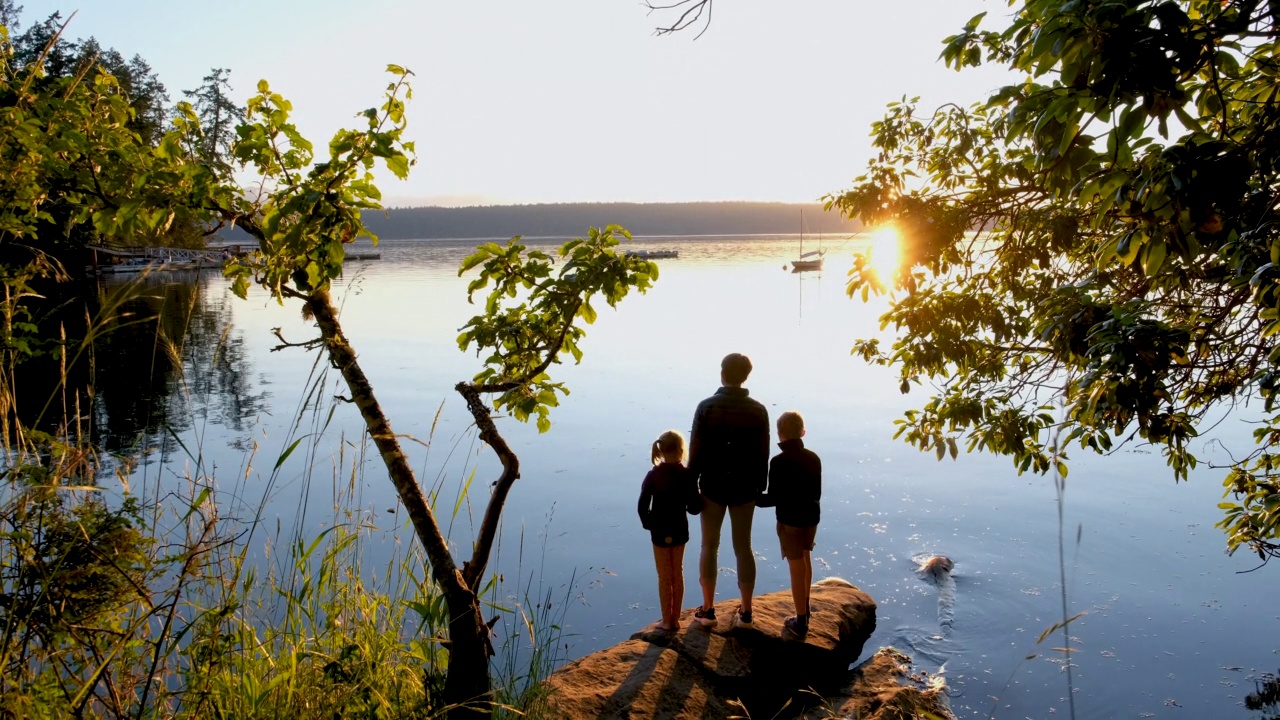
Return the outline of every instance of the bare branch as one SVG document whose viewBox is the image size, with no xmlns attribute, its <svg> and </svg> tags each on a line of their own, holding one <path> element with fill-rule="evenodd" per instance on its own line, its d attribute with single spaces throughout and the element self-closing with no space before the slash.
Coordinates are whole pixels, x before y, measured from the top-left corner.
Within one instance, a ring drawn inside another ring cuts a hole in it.
<svg viewBox="0 0 1280 720">
<path fill-rule="evenodd" d="M 656 5 L 649 1 L 645 0 L 644 4 L 650 12 L 676 9 L 684 7 L 683 11 L 674 23 L 666 27 L 660 26 L 655 29 L 655 34 L 660 36 L 681 31 L 697 23 L 702 17 L 705 11 L 706 19 L 702 28 L 694 38 L 696 40 L 702 36 L 710 26 L 713 0 L 678 0 L 674 3 L 663 5 Z"/>
<path fill-rule="evenodd" d="M 281 328 L 277 327 L 272 329 L 272 333 L 277 337 L 281 344 L 271 348 L 271 352 L 275 352 L 292 347 L 300 347 L 309 350 L 324 346 L 326 340 L 322 337 L 302 342 L 290 342 L 284 339 Z"/>
</svg>

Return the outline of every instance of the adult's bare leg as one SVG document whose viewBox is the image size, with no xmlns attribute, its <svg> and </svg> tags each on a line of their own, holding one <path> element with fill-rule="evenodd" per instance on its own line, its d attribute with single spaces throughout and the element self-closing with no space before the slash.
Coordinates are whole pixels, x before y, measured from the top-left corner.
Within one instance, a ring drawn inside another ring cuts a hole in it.
<svg viewBox="0 0 1280 720">
<path fill-rule="evenodd" d="M 751 613 L 753 592 L 756 576 L 756 565 L 751 546 L 752 523 L 755 507 L 754 502 L 729 507 L 732 541 L 737 563 L 738 583 L 742 598 L 741 607 L 744 613 Z"/>
<path fill-rule="evenodd" d="M 702 532 L 702 537 L 699 564 L 699 579 L 703 594 L 703 608 L 710 608 L 714 606 L 716 582 L 718 573 L 718 551 L 722 527 L 727 508 L 710 500 L 703 496 L 704 506 L 700 516 Z"/>
</svg>

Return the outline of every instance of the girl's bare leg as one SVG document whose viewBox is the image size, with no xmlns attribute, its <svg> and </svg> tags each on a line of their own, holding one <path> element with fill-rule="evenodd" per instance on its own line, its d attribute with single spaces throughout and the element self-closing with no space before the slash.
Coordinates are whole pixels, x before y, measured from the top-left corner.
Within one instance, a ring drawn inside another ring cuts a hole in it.
<svg viewBox="0 0 1280 720">
<path fill-rule="evenodd" d="M 670 614 L 672 584 L 670 555 L 671 548 L 662 548 L 655 545 L 654 550 L 655 565 L 657 569 L 660 606 L 662 616 L 662 620 L 659 626 L 660 629 L 672 629 Z"/>
<path fill-rule="evenodd" d="M 671 551 L 669 557 L 671 565 L 670 571 L 671 577 L 671 592 L 669 610 L 669 623 L 675 630 L 680 627 L 679 619 L 685 591 L 683 572 L 684 544 L 668 549 Z"/>
</svg>

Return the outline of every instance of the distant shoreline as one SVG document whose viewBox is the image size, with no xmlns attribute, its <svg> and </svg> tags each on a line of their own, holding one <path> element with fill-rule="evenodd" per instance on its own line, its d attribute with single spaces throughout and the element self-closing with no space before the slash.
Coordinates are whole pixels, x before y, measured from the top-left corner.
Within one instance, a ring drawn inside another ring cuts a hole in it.
<svg viewBox="0 0 1280 720">
<path fill-rule="evenodd" d="M 862 229 L 862 223 L 823 209 L 821 203 L 703 202 L 699 203 L 582 203 L 490 206 L 397 208 L 383 211 L 366 211 L 362 218 L 370 232 L 382 239 L 459 240 L 504 240 L 518 235 L 530 239 L 564 239 L 584 236 L 590 227 L 623 226 L 637 238 L 705 237 L 797 235 L 803 230 L 806 235 L 851 235 Z M 249 237 L 237 229 L 221 233 L 223 243 L 245 242 Z"/>
<path fill-rule="evenodd" d="M 843 218 L 837 213 L 824 211 L 821 204 L 711 202 L 705 203 L 600 203 L 468 207 L 460 208 L 409 208 L 367 213 L 364 218 L 369 230 L 382 238 L 423 238 L 542 237 L 580 237 L 590 228 L 615 224 L 624 227 L 635 236 L 653 237 L 799 234 L 803 228 L 809 234 L 850 233 L 861 228 L 861 223 Z"/>
</svg>

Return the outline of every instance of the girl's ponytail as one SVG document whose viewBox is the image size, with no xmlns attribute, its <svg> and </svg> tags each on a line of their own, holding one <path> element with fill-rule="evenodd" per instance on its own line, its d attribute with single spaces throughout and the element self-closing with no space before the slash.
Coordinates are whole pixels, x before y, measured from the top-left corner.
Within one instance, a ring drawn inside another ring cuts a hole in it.
<svg viewBox="0 0 1280 720">
<path fill-rule="evenodd" d="M 659 465 L 667 454 L 677 454 L 682 462 L 685 454 L 685 442 L 683 437 L 678 431 L 670 430 L 661 434 L 657 440 L 652 444 L 651 458 L 653 465 Z"/>
</svg>

